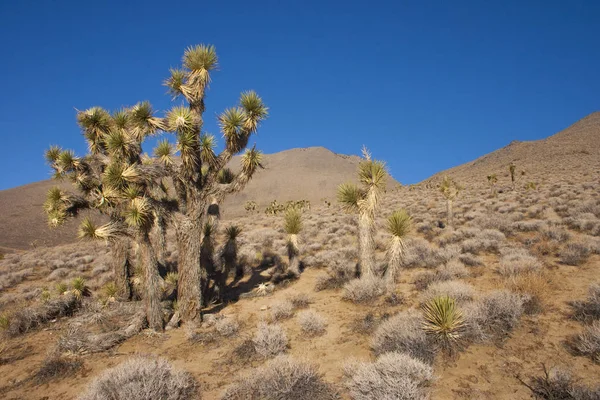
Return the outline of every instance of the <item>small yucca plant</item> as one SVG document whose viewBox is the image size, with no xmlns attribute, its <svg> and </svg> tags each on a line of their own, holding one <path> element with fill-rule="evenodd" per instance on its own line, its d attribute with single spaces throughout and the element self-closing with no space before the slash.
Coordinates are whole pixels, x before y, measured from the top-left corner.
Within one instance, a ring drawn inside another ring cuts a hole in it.
<svg viewBox="0 0 600 400">
<path fill-rule="evenodd" d="M 235 240 L 241 234 L 242 230 L 241 228 L 235 225 L 231 225 L 226 228 L 225 231 L 227 239 L 228 240 Z"/>
<path fill-rule="evenodd" d="M 51 294 L 49 290 L 46 288 L 44 288 L 41 293 L 40 296 L 41 301 L 45 303 L 46 302 L 51 298 Z"/>
<path fill-rule="evenodd" d="M 113 282 L 109 282 L 103 287 L 103 291 L 105 295 L 108 299 L 115 299 L 118 293 L 118 289 L 117 285 Z"/>
<path fill-rule="evenodd" d="M 302 228 L 302 216 L 301 211 L 295 208 L 291 208 L 286 211 L 284 219 L 284 228 L 286 232 L 290 235 L 295 235 L 299 234 Z"/>
<path fill-rule="evenodd" d="M 422 306 L 425 321 L 423 327 L 426 332 L 431 335 L 446 349 L 450 350 L 453 346 L 457 344 L 462 335 L 464 329 L 465 323 L 462 313 L 456 306 L 455 300 L 447 296 L 440 296 L 432 299 Z"/>
<path fill-rule="evenodd" d="M 68 292 L 68 285 L 65 283 L 61 282 L 56 285 L 56 292 L 60 295 L 62 295 Z"/>
<path fill-rule="evenodd" d="M 8 315 L 4 314 L 0 315 L 0 330 L 7 330 L 10 324 L 10 318 Z"/>
<path fill-rule="evenodd" d="M 77 277 L 72 280 L 71 285 L 73 293 L 77 298 L 80 298 L 89 294 L 89 288 L 87 287 L 85 279 L 81 277 Z"/>
<path fill-rule="evenodd" d="M 290 208 L 285 212 L 284 223 L 284 228 L 288 235 L 287 248 L 289 261 L 289 265 L 288 269 L 293 275 L 297 276 L 300 274 L 299 253 L 300 253 L 298 241 L 298 235 L 302 228 L 302 214 L 300 210 L 296 208 Z"/>
<path fill-rule="evenodd" d="M 409 214 L 404 210 L 397 210 L 388 219 L 388 223 L 387 228 L 392 237 L 388 247 L 388 268 L 386 272 L 386 279 L 390 282 L 395 282 L 401 267 L 402 260 L 402 256 L 405 246 L 405 238 L 409 235 L 412 228 L 412 220 Z"/>
</svg>

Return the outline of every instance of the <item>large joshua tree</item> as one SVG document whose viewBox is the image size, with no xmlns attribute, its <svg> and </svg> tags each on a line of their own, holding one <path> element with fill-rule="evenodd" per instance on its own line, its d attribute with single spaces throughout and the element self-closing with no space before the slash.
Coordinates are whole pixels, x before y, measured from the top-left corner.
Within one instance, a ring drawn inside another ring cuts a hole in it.
<svg viewBox="0 0 600 400">
<path fill-rule="evenodd" d="M 411 230 L 412 224 L 412 220 L 408 213 L 404 210 L 397 210 L 388 219 L 387 224 L 387 228 L 392 236 L 387 250 L 388 260 L 388 267 L 386 271 L 386 281 L 389 283 L 394 283 L 398 278 L 402 263 L 402 258 L 405 246 L 405 241 Z"/>
<path fill-rule="evenodd" d="M 386 178 L 387 172 L 383 161 L 373 160 L 367 149 L 363 148 L 363 157 L 359 163 L 358 170 L 358 175 L 360 186 L 350 183 L 346 183 L 339 186 L 337 196 L 339 201 L 348 212 L 358 212 L 358 218 L 359 250 L 361 277 L 373 277 L 375 274 L 375 246 L 374 242 L 375 224 L 375 217 L 381 195 L 385 188 Z"/>
<path fill-rule="evenodd" d="M 250 136 L 256 132 L 259 125 L 267 116 L 267 108 L 257 94 L 252 91 L 242 93 L 238 105 L 228 109 L 218 116 L 218 120 L 225 143 L 223 151 L 218 156 L 215 152 L 216 138 L 203 132 L 203 116 L 205 109 L 205 93 L 211 80 L 210 75 L 219 66 L 214 46 L 198 45 L 184 50 L 182 69 L 173 69 L 165 84 L 174 98 L 183 97 L 188 105 L 173 107 L 167 114 L 165 120 L 166 129 L 175 133 L 180 157 L 178 162 L 174 162 L 172 145 L 163 144 L 156 149 L 155 155 L 163 160 L 164 167 L 171 173 L 179 209 L 173 214 L 178 250 L 178 302 L 182 320 L 186 322 L 198 322 L 201 318 L 202 282 L 201 278 L 203 271 L 200 258 L 203 227 L 207 218 L 207 209 L 210 204 L 219 204 L 227 194 L 241 190 L 261 165 L 261 153 L 253 147 L 242 156 L 240 172 L 221 183 L 224 169 L 233 156 L 240 153 L 247 147 Z"/>
<path fill-rule="evenodd" d="M 89 153 L 83 157 L 76 157 L 73 152 L 53 147 L 45 153 L 58 178 L 69 177 L 81 194 L 77 196 L 66 194 L 59 196 L 56 187 L 49 192 L 45 206 L 51 225 L 59 225 L 69 216 L 84 208 L 98 210 L 109 218 L 108 224 L 98 226 L 89 218 L 84 219 L 79 230 L 79 236 L 83 238 L 107 240 L 113 247 L 114 253 L 119 253 L 114 262 L 115 278 L 120 291 L 124 297 L 130 294 L 127 263 L 123 261 L 120 253 L 127 247 L 122 245 L 129 239 L 135 239 L 140 247 L 144 273 L 144 298 L 147 318 L 150 328 L 157 330 L 162 330 L 161 288 L 157 257 L 148 236 L 154 224 L 155 215 L 169 208 L 169 204 L 152 196 L 159 187 L 166 188 L 160 180 L 161 169 L 142 160 L 141 145 L 144 138 L 157 132 L 161 126 L 161 121 L 153 116 L 153 112 L 149 103 L 143 102 L 131 108 L 118 111 L 112 115 L 98 106 L 77 114 L 78 122 L 88 143 Z"/>
<path fill-rule="evenodd" d="M 446 200 L 447 204 L 447 223 L 449 228 L 453 228 L 454 223 L 453 204 L 455 200 L 458 196 L 462 188 L 458 183 L 448 176 L 444 176 L 444 177 L 440 185 L 439 189 L 443 196 Z"/>
<path fill-rule="evenodd" d="M 498 180 L 497 176 L 496 174 L 492 174 L 487 176 L 488 183 L 490 186 L 490 194 L 493 196 L 497 195 L 496 194 L 495 186 Z"/>
</svg>

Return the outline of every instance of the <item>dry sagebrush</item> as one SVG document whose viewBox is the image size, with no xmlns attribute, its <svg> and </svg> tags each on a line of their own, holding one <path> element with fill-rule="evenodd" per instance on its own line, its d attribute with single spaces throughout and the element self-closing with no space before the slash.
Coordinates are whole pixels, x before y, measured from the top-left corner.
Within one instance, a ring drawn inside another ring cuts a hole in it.
<svg viewBox="0 0 600 400">
<path fill-rule="evenodd" d="M 301 328 L 304 333 L 310 336 L 321 335 L 326 331 L 327 321 L 323 316 L 312 310 L 303 310 L 298 313 L 297 319 L 299 324 Z"/>
<path fill-rule="evenodd" d="M 270 358 L 287 351 L 288 338 L 283 328 L 277 324 L 266 324 L 264 321 L 258 324 L 258 329 L 253 338 L 253 342 L 257 353 L 264 358 Z"/>
</svg>

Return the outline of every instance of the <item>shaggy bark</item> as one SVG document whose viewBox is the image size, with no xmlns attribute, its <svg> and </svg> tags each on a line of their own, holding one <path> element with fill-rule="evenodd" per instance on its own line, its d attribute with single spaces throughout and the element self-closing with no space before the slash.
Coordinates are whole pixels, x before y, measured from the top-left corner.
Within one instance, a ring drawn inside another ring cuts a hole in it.
<svg viewBox="0 0 600 400">
<path fill-rule="evenodd" d="M 300 275 L 299 251 L 298 240 L 297 235 L 291 234 L 288 240 L 287 247 L 289 262 L 288 271 L 296 276 Z"/>
<path fill-rule="evenodd" d="M 199 323 L 202 318 L 201 311 L 202 307 L 201 276 L 201 264 L 200 260 L 201 250 L 201 238 L 203 221 L 198 218 L 191 218 L 181 215 L 176 224 L 176 233 L 178 249 L 178 271 L 179 275 L 178 284 L 178 303 L 182 321 L 195 323 Z"/>
<path fill-rule="evenodd" d="M 162 294 L 161 281 L 158 268 L 159 264 L 148 234 L 149 233 L 145 232 L 138 235 L 138 240 L 143 261 L 144 277 L 144 284 L 145 292 L 143 295 L 144 302 L 149 328 L 158 331 L 163 331 L 163 315 L 161 301 Z"/>
<path fill-rule="evenodd" d="M 372 218 L 366 213 L 360 213 L 358 224 L 359 242 L 360 270 L 361 278 L 369 276 L 371 277 L 375 275 L 375 266 L 374 264 L 375 258 L 374 247 L 375 249 L 374 238 L 374 223 Z"/>
<path fill-rule="evenodd" d="M 163 214 L 158 212 L 156 215 L 156 223 L 154 227 L 155 247 L 156 254 L 158 259 L 159 263 L 164 265 L 165 261 L 166 252 L 167 246 L 166 242 L 167 228 L 167 223 Z"/>
<path fill-rule="evenodd" d="M 453 227 L 453 201 L 449 199 L 447 201 L 447 220 L 448 226 L 451 230 Z"/>
<path fill-rule="evenodd" d="M 110 242 L 110 247 L 112 258 L 112 267 L 114 276 L 114 280 L 118 290 L 117 295 L 120 300 L 131 300 L 132 295 L 129 270 L 130 268 L 130 258 L 129 260 L 130 243 L 129 239 L 123 238 L 118 238 L 118 239 Z"/>
<path fill-rule="evenodd" d="M 386 271 L 386 281 L 389 283 L 395 283 L 399 275 L 401 267 L 401 263 L 403 250 L 403 243 L 401 238 L 394 236 L 391 241 L 390 246 L 388 250 L 388 267 Z"/>
</svg>

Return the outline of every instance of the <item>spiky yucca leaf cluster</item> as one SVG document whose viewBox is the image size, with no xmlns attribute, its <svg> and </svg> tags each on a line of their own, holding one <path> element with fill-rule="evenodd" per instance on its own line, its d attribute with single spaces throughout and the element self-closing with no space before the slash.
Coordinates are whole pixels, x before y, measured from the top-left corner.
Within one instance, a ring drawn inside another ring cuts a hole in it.
<svg viewBox="0 0 600 400">
<path fill-rule="evenodd" d="M 147 197 L 137 197 L 132 199 L 128 206 L 125 210 L 123 214 L 126 223 L 131 227 L 144 230 L 148 228 L 153 223 L 153 214 L 150 202 Z"/>
<path fill-rule="evenodd" d="M 229 225 L 225 230 L 225 232 L 227 240 L 234 240 L 241 234 L 242 230 L 239 226 L 235 225 Z"/>
<path fill-rule="evenodd" d="M 388 217 L 387 226 L 389 232 L 395 237 L 403 239 L 409 234 L 412 227 L 412 219 L 406 210 L 402 209 L 394 212 Z"/>
<path fill-rule="evenodd" d="M 100 226 L 96 225 L 94 221 L 88 217 L 86 217 L 79 226 L 78 235 L 81 239 L 101 240 L 107 240 L 114 239 L 121 231 L 115 223 L 111 223 L 105 224 Z"/>
<path fill-rule="evenodd" d="M 78 299 L 89 294 L 89 288 L 87 287 L 85 279 L 81 277 L 76 277 L 71 281 L 72 292 L 75 296 Z"/>
<path fill-rule="evenodd" d="M 455 343 L 460 339 L 465 323 L 462 313 L 457 307 L 454 299 L 447 296 L 440 296 L 432 299 L 423 305 L 422 308 L 425 321 L 423 327 L 426 332 L 432 335 L 444 345 L 451 345 Z"/>
<path fill-rule="evenodd" d="M 299 234 L 302 228 L 302 214 L 300 210 L 295 208 L 291 208 L 286 211 L 284 218 L 284 228 L 287 234 L 291 235 L 295 235 Z"/>
<path fill-rule="evenodd" d="M 449 200 L 454 200 L 459 194 L 461 190 L 462 192 L 463 187 L 447 175 L 445 175 L 439 187 L 440 191 L 445 198 Z"/>
<path fill-rule="evenodd" d="M 234 179 L 235 175 L 231 169 L 227 168 L 222 168 L 217 175 L 217 182 L 220 184 L 227 184 L 231 183 Z"/>
</svg>

